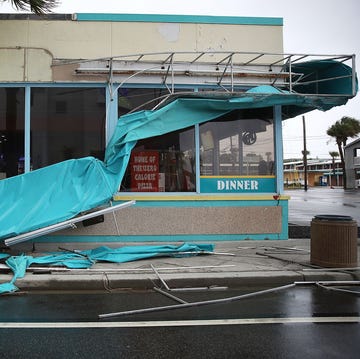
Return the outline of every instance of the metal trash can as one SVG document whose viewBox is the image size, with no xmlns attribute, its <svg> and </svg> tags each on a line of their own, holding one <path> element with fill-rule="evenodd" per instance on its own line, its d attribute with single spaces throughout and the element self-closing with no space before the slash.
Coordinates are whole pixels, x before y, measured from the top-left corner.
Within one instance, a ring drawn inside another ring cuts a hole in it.
<svg viewBox="0 0 360 359">
<path fill-rule="evenodd" d="M 357 223 L 351 216 L 329 215 L 316 215 L 311 222 L 311 245 L 310 260 L 311 264 L 323 267 L 344 268 L 357 267 Z"/>
</svg>

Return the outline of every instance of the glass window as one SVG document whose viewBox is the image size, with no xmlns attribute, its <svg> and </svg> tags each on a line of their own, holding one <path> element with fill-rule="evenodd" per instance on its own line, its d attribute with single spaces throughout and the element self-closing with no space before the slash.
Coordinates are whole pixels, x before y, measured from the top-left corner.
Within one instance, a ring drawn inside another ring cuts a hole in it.
<svg viewBox="0 0 360 359">
<path fill-rule="evenodd" d="M 31 155 L 32 167 L 35 169 L 59 162 L 67 159 L 78 158 L 90 155 L 98 158 L 102 160 L 104 155 L 105 143 L 105 88 L 76 88 L 70 87 L 62 88 L 44 88 L 40 87 L 31 89 Z"/>
<path fill-rule="evenodd" d="M 10 88 L 0 88 L 0 179 L 14 176 L 23 172 L 24 168 L 24 116 L 25 94 L 24 88 L 19 88 L 14 87 Z"/>
<path fill-rule="evenodd" d="M 274 141 L 273 118 L 272 108 L 241 110 L 233 111 L 215 120 L 200 125 L 200 174 L 214 176 L 237 175 L 243 176 L 266 175 L 274 175 Z"/>
<path fill-rule="evenodd" d="M 123 115 L 127 113 L 132 110 L 150 110 L 152 109 L 169 95 L 170 95 L 169 91 L 165 88 L 122 88 L 122 87 L 118 89 L 118 112 L 119 116 Z M 193 90 L 185 89 L 175 89 L 174 92 L 190 92 Z"/>
<path fill-rule="evenodd" d="M 144 192 L 182 192 L 195 191 L 196 187 L 195 164 L 195 146 L 194 127 L 190 127 L 182 130 L 172 132 L 167 134 L 138 141 L 136 147 L 133 149 L 128 167 L 121 186 L 121 191 Z"/>
</svg>

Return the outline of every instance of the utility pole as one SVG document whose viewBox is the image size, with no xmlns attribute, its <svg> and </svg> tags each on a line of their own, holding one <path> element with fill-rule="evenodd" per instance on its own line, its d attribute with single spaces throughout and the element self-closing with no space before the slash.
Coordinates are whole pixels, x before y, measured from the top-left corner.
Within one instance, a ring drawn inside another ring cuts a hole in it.
<svg viewBox="0 0 360 359">
<path fill-rule="evenodd" d="M 304 189 L 306 192 L 308 188 L 307 177 L 307 156 L 306 137 L 306 131 L 305 120 L 305 116 L 302 116 L 303 128 L 303 156 L 304 174 Z"/>
</svg>

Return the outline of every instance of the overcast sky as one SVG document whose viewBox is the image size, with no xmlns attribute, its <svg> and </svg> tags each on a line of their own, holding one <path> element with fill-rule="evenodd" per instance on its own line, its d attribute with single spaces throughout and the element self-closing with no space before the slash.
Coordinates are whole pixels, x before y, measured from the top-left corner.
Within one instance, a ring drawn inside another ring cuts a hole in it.
<svg viewBox="0 0 360 359">
<path fill-rule="evenodd" d="M 61 3 L 54 12 L 59 13 L 91 12 L 98 13 L 136 13 L 233 16 L 274 17 L 282 17 L 284 21 L 283 33 L 284 37 L 284 53 L 326 54 L 357 54 L 356 65 L 358 70 L 360 66 L 360 24 L 359 20 L 360 10 L 360 0 L 304 0 L 296 2 L 285 0 L 245 0 L 134 0 L 129 1 L 122 0 L 59 0 Z M 307 148 L 310 153 L 310 157 L 329 158 L 329 151 L 337 150 L 334 140 L 330 139 L 326 134 L 326 130 L 337 120 L 344 116 L 349 116 L 360 119 L 360 94 L 343 106 L 337 107 L 327 112 L 313 111 L 305 115 L 307 134 Z M 302 139 L 302 121 L 301 117 L 283 121 L 284 153 L 284 158 L 300 157 L 303 148 Z M 14 12 L 8 1 L 0 5 L 0 13 Z"/>
</svg>

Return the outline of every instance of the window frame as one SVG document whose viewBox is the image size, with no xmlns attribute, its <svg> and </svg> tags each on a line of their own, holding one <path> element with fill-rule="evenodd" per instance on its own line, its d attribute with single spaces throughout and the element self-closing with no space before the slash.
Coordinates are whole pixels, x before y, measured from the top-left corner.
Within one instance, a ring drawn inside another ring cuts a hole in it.
<svg viewBox="0 0 360 359">
<path fill-rule="evenodd" d="M 121 85 L 114 83 L 84 82 L 62 83 L 64 82 L 52 83 L 48 82 L 40 83 L 27 83 L 16 82 L 12 83 L 0 83 L 0 87 L 17 87 L 25 89 L 25 102 L 24 147 L 25 151 L 24 155 L 25 159 L 24 168 L 25 172 L 31 171 L 30 164 L 30 136 L 31 118 L 30 114 L 31 96 L 31 89 L 41 87 L 87 88 L 91 87 L 98 88 L 104 88 L 106 96 L 105 121 L 105 149 L 109 140 L 115 129 L 118 118 L 118 109 L 117 105 L 118 95 L 118 91 Z M 273 105 L 274 144 L 275 180 L 276 184 L 274 193 L 283 193 L 283 189 L 282 185 L 283 177 L 282 168 L 283 164 L 282 153 L 283 148 L 282 143 L 282 126 L 281 105 Z M 201 191 L 200 158 L 200 125 L 194 125 L 195 133 L 195 166 L 196 184 L 195 192 L 148 192 L 147 194 L 161 196 L 172 194 L 173 195 L 183 195 L 181 196 L 209 193 Z M 143 84 L 133 84 L 129 83 L 122 87 L 137 88 L 167 88 L 163 85 L 145 83 Z M 194 92 L 198 92 L 201 88 L 211 89 L 207 86 L 181 85 L 176 87 L 178 89 L 190 89 Z M 143 192 L 125 192 L 129 195 L 137 196 L 146 194 Z"/>
</svg>

